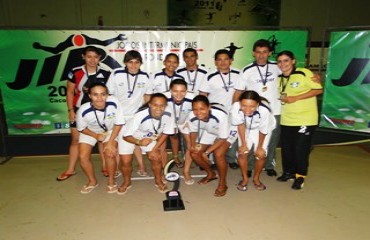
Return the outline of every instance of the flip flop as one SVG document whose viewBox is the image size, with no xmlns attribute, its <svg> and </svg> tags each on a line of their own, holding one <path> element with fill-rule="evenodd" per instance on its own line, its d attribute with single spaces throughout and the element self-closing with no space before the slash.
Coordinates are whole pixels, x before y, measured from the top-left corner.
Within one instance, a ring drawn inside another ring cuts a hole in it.
<svg viewBox="0 0 370 240">
<path fill-rule="evenodd" d="M 187 186 L 188 185 L 193 185 L 195 183 L 194 179 L 191 178 L 187 180 L 185 178 L 184 181 Z"/>
<path fill-rule="evenodd" d="M 184 166 L 184 163 L 181 161 L 177 161 L 179 162 L 175 162 L 176 167 L 181 168 L 185 167 Z"/>
<path fill-rule="evenodd" d="M 109 185 L 107 185 L 107 193 L 110 193 L 108 194 L 112 193 L 116 193 L 118 191 L 118 187 L 117 184 L 115 184 L 111 186 Z"/>
<path fill-rule="evenodd" d="M 161 193 L 165 193 L 169 190 L 168 189 L 167 185 L 163 184 L 165 185 L 160 186 L 156 184 L 155 183 L 155 187 L 157 187 L 159 192 Z"/>
<path fill-rule="evenodd" d="M 217 188 L 215 191 L 214 196 L 217 197 L 221 197 L 225 196 L 228 188 L 226 185 L 224 188 L 220 189 Z"/>
<path fill-rule="evenodd" d="M 98 184 L 94 185 L 87 186 L 89 185 L 84 185 L 80 192 L 83 194 L 87 194 L 91 192 L 97 187 L 98 187 Z"/>
<path fill-rule="evenodd" d="M 237 185 L 237 189 L 240 191 L 247 191 L 248 189 L 248 185 L 247 187 L 248 184 L 243 185 L 241 180 L 240 182 L 239 180 L 239 183 Z"/>
<path fill-rule="evenodd" d="M 142 177 L 147 177 L 148 175 L 148 173 L 144 170 L 137 170 L 137 174 Z"/>
<path fill-rule="evenodd" d="M 125 195 L 127 192 L 132 186 L 133 185 L 131 185 L 127 186 L 124 190 L 125 191 L 120 191 L 120 188 L 117 189 L 117 195 Z"/>
<path fill-rule="evenodd" d="M 261 181 L 260 184 L 258 184 L 254 183 L 254 186 L 256 190 L 261 191 L 266 190 L 266 187 Z"/>
<path fill-rule="evenodd" d="M 101 172 L 103 173 L 104 177 L 108 177 L 109 175 L 108 170 L 106 169 L 102 169 Z"/>
<path fill-rule="evenodd" d="M 63 173 L 55 179 L 58 181 L 62 181 L 66 180 L 72 176 L 76 174 L 76 172 L 70 173 L 63 172 Z"/>
<path fill-rule="evenodd" d="M 203 178 L 199 181 L 198 180 L 198 184 L 208 184 L 208 183 L 217 179 L 218 179 L 218 177 L 214 177 L 210 178 L 205 177 Z"/>
</svg>

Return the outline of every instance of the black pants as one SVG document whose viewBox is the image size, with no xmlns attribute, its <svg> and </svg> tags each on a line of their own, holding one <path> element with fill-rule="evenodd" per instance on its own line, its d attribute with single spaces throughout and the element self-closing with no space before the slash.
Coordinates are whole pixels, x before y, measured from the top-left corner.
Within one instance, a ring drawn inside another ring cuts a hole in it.
<svg viewBox="0 0 370 240">
<path fill-rule="evenodd" d="M 307 175 L 309 162 L 309 155 L 311 150 L 312 140 L 313 134 L 317 126 L 287 126 L 281 125 L 281 145 L 282 161 L 283 173 L 298 174 L 305 176 Z"/>
</svg>

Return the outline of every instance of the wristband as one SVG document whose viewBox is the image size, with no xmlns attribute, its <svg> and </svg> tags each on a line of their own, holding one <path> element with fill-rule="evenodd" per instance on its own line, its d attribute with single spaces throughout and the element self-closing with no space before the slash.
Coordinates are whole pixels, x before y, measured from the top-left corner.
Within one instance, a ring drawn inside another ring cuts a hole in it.
<svg viewBox="0 0 370 240">
<path fill-rule="evenodd" d="M 136 140 L 136 145 L 140 146 L 141 144 L 141 140 L 137 139 L 139 140 Z"/>
<path fill-rule="evenodd" d="M 73 109 L 68 109 L 68 112 L 75 110 Z"/>
</svg>

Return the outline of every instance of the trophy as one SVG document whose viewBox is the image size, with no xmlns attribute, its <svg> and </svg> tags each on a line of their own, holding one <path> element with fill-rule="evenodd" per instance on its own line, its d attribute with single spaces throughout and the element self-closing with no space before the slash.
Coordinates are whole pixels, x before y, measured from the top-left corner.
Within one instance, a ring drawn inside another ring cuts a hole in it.
<svg viewBox="0 0 370 240">
<path fill-rule="evenodd" d="M 185 210 L 185 208 L 182 198 L 181 200 L 181 195 L 179 191 L 178 191 L 180 184 L 180 175 L 176 172 L 168 172 L 172 167 L 173 166 L 175 161 L 171 159 L 166 165 L 164 169 L 164 174 L 167 181 L 175 183 L 174 184 L 173 189 L 170 191 L 166 192 L 166 197 L 167 199 L 163 201 L 163 207 L 164 211 L 166 211 Z"/>
</svg>

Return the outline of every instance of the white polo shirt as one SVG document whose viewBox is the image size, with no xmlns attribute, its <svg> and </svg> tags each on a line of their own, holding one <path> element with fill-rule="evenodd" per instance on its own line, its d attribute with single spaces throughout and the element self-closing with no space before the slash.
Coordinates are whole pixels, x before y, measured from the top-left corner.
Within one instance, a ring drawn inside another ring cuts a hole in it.
<svg viewBox="0 0 370 240">
<path fill-rule="evenodd" d="M 133 115 L 144 103 L 144 94 L 150 94 L 149 88 L 150 86 L 149 76 L 147 73 L 140 71 L 137 74 L 133 75 L 129 73 L 126 68 L 118 68 L 113 71 L 108 80 L 107 85 L 110 94 L 116 96 L 121 103 L 123 112 L 125 116 Z"/>
<path fill-rule="evenodd" d="M 128 120 L 124 131 L 122 135 L 126 137 L 131 136 L 138 139 L 149 138 L 156 134 L 156 135 L 165 134 L 169 135 L 174 134 L 174 121 L 171 114 L 170 110 L 168 106 L 160 119 L 156 119 L 151 116 L 149 108 L 146 108 L 136 113 L 133 118 Z"/>
<path fill-rule="evenodd" d="M 261 96 L 267 99 L 270 103 L 271 108 L 274 115 L 281 115 L 281 101 L 279 100 L 280 96 L 278 82 L 278 76 L 282 73 L 275 62 L 268 62 L 265 66 L 258 65 L 254 62 L 244 67 L 241 73 L 241 80 L 235 84 L 235 89 L 244 91 L 245 90 L 252 90 L 256 92 Z"/>
<path fill-rule="evenodd" d="M 235 91 L 234 87 L 236 83 L 240 81 L 240 72 L 235 69 L 230 69 L 229 73 L 221 73 L 217 70 L 214 71 L 208 74 L 206 79 L 202 82 L 198 90 L 202 92 L 208 93 L 208 98 L 211 103 L 218 103 L 223 105 L 227 108 L 228 112 L 231 108 L 233 97 Z"/>
<path fill-rule="evenodd" d="M 192 101 L 194 97 L 194 94 L 190 92 L 187 92 L 182 102 L 180 103 L 176 103 L 172 97 L 170 92 L 166 92 L 163 94 L 167 97 L 167 101 L 168 107 L 172 114 L 175 123 L 175 127 L 177 125 L 183 125 L 185 122 L 189 114 L 192 110 Z"/>
<path fill-rule="evenodd" d="M 208 121 L 199 120 L 192 111 L 189 115 L 189 126 L 190 132 L 194 132 L 197 133 L 200 139 L 204 131 L 209 134 L 213 135 L 217 138 L 222 139 L 228 139 L 230 131 L 229 127 L 230 127 L 228 119 L 228 113 L 226 109 L 222 106 L 218 105 L 213 105 L 210 112 Z"/>
<path fill-rule="evenodd" d="M 183 77 L 187 83 L 189 92 L 193 92 L 195 95 L 199 95 L 199 88 L 201 84 L 202 80 L 203 82 L 205 78 L 206 79 L 208 71 L 205 67 L 201 66 L 197 66 L 199 67 L 195 70 L 190 71 L 185 68 L 187 67 L 182 67 L 177 70 L 177 73 Z"/>
<path fill-rule="evenodd" d="M 175 73 L 173 76 L 169 76 L 165 73 L 163 69 L 162 70 L 153 74 L 151 85 L 151 93 L 163 93 L 169 91 L 169 87 L 172 80 L 180 78 L 181 79 L 185 79 L 180 75 Z"/>
<path fill-rule="evenodd" d="M 251 116 L 247 116 L 241 111 L 239 102 L 235 102 L 232 107 L 231 112 L 231 119 L 232 125 L 236 126 L 242 124 L 246 124 L 246 134 L 251 131 L 258 131 L 264 134 L 267 134 L 273 130 L 276 126 L 276 121 L 267 103 L 260 103 L 255 112 Z"/>
<path fill-rule="evenodd" d="M 77 112 L 76 120 L 77 124 L 77 130 L 82 131 L 87 128 L 93 132 L 98 133 L 103 133 L 107 131 L 111 131 L 115 125 L 124 125 L 125 123 L 121 106 L 117 98 L 110 95 L 107 99 L 105 108 L 101 110 L 95 109 L 90 102 L 86 103 L 81 106 Z"/>
</svg>

